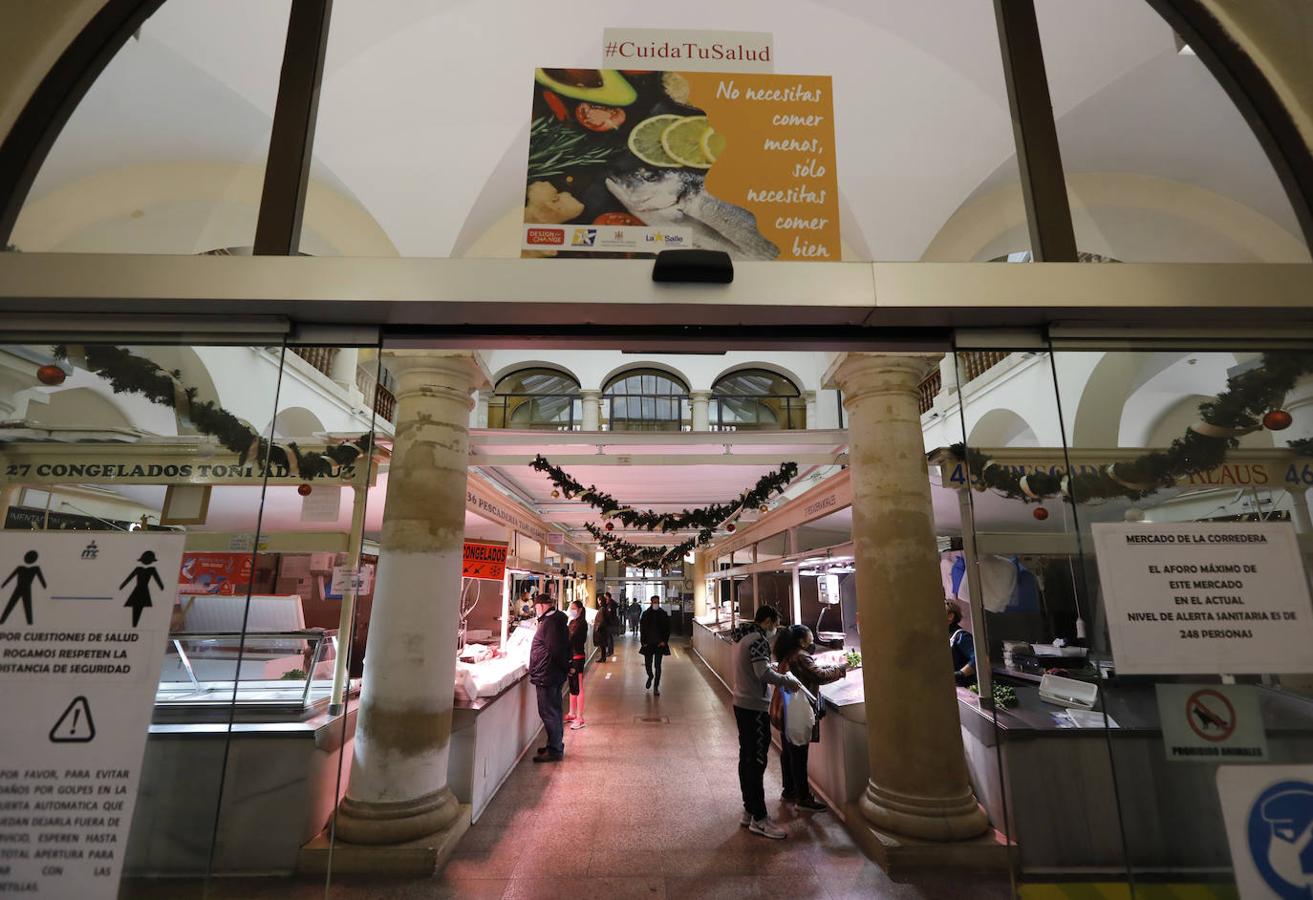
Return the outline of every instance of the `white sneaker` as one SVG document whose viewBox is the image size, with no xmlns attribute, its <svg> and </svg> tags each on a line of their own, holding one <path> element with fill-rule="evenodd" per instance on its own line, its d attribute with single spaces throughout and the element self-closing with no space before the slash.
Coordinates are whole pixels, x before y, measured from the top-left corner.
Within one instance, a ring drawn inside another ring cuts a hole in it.
<svg viewBox="0 0 1313 900">
<path fill-rule="evenodd" d="M 787 836 L 787 832 L 773 823 L 766 818 L 752 820 L 749 826 L 749 832 L 771 839 L 785 839 Z"/>
<path fill-rule="evenodd" d="M 744 810 L 740 822 L 740 827 L 748 828 L 752 822 L 752 817 L 750 813 Z"/>
<path fill-rule="evenodd" d="M 570 726 L 570 730 L 578 730 L 584 728 L 586 725 L 586 721 L 580 719 L 573 722 Z"/>
</svg>

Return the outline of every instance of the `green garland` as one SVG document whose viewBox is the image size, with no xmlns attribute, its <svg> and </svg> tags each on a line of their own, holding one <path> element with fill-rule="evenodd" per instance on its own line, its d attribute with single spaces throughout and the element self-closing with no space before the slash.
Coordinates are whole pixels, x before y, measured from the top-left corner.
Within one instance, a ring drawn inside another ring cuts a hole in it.
<svg viewBox="0 0 1313 900">
<path fill-rule="evenodd" d="M 187 419 L 202 433 L 217 439 L 222 446 L 238 455 L 240 465 L 252 457 L 264 472 L 265 466 L 286 468 L 298 477 L 308 480 L 332 474 L 334 467 L 353 465 L 362 454 L 369 454 L 374 435 L 366 434 L 355 440 L 330 447 L 321 452 L 304 451 L 293 441 L 284 446 L 272 444 L 235 416 L 211 401 L 197 401 L 197 388 L 181 384 L 182 373 L 178 370 L 167 371 L 152 361 L 135 355 L 125 348 L 109 345 L 88 345 L 82 349 L 87 369 L 108 381 L 114 393 L 138 394 L 155 403 L 174 409 Z M 53 355 L 60 360 L 68 359 L 68 349 L 61 345 L 53 348 Z"/>
<path fill-rule="evenodd" d="M 554 485 L 566 498 L 582 500 L 600 511 L 603 515 L 619 519 L 626 527 L 666 533 L 692 530 L 703 531 L 715 529 L 741 510 L 759 507 L 776 495 L 783 492 L 797 475 L 798 467 L 795 462 L 786 462 L 776 471 L 762 477 L 751 490 L 743 493 L 734 501 L 691 510 L 685 509 L 679 513 L 660 513 L 636 510 L 624 505 L 613 496 L 590 485 L 586 487 L 539 454 L 530 465 L 537 471 L 546 473 Z"/>
<path fill-rule="evenodd" d="M 1036 472 L 1021 473 L 994 462 L 988 455 L 959 443 L 949 450 L 967 465 L 970 483 L 978 490 L 994 490 L 1011 499 L 1033 502 L 1060 495 L 1070 501 L 1085 502 L 1118 498 L 1137 500 L 1174 485 L 1183 478 L 1206 472 L 1224 463 L 1229 450 L 1239 446 L 1239 437 L 1262 428 L 1263 415 L 1278 408 L 1299 378 L 1313 372 L 1313 353 L 1265 353 L 1260 367 L 1229 377 L 1226 390 L 1199 406 L 1201 420 L 1165 449 L 1151 451 L 1133 460 L 1114 463 L 1098 471 L 1069 474 Z M 1300 439 L 1288 444 L 1299 455 L 1313 455 L 1313 439 Z"/>
<path fill-rule="evenodd" d="M 670 546 L 639 546 L 603 530 L 593 523 L 586 523 L 585 527 L 610 557 L 633 567 L 666 570 L 674 567 L 676 563 L 682 562 L 687 553 L 712 539 L 714 533 L 707 530 L 676 545 Z"/>
</svg>

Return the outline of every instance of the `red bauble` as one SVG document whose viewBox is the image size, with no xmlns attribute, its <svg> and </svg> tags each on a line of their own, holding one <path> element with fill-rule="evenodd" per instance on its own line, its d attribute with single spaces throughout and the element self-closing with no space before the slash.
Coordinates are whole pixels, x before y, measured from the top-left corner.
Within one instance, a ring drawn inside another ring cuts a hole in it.
<svg viewBox="0 0 1313 900">
<path fill-rule="evenodd" d="M 62 384 L 65 380 L 67 376 L 63 368 L 57 365 L 51 364 L 39 367 L 36 374 L 38 379 L 43 385 L 52 386 L 56 386 Z"/>
<path fill-rule="evenodd" d="M 736 531 L 736 524 L 730 523 L 727 527 L 728 532 L 732 533 Z"/>
<path fill-rule="evenodd" d="M 1037 507 L 1032 514 L 1036 520 L 1043 521 L 1049 517 L 1049 511 L 1043 507 Z"/>
<path fill-rule="evenodd" d="M 306 482 L 298 486 L 297 490 L 299 495 L 305 497 L 312 493 L 312 486 Z"/>
<path fill-rule="evenodd" d="M 605 523 L 605 528 L 608 532 L 614 530 L 614 524 L 609 521 Z"/>
<path fill-rule="evenodd" d="M 1288 411 L 1281 409 L 1276 409 L 1268 412 L 1263 416 L 1262 421 L 1263 427 L 1269 430 L 1276 431 L 1283 430 L 1291 426 L 1293 419 L 1291 415 Z"/>
</svg>

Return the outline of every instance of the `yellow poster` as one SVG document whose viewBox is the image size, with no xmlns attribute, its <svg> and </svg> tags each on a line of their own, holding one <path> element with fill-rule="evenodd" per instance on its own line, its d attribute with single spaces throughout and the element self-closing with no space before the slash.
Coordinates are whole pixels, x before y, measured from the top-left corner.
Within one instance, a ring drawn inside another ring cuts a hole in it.
<svg viewBox="0 0 1313 900">
<path fill-rule="evenodd" d="M 536 69 L 526 184 L 522 254 L 527 257 L 649 257 L 665 248 L 721 249 L 737 260 L 840 260 L 840 238 L 831 79 L 827 76 L 585 69 Z"/>
</svg>

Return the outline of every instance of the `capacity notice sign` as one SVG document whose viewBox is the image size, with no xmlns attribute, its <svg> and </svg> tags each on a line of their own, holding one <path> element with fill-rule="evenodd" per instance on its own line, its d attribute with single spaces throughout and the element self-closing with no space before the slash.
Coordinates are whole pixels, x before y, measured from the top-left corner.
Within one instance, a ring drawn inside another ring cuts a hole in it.
<svg viewBox="0 0 1313 900">
<path fill-rule="evenodd" d="M 0 716 L 6 724 L 0 731 L 0 894 L 91 900 L 116 897 L 134 808 L 144 750 L 177 590 L 184 535 L 157 533 L 130 534 L 81 532 L 10 534 L 0 548 Z"/>
<path fill-rule="evenodd" d="M 658 71 L 643 69 L 540 68 L 535 70 L 521 252 L 526 257 L 648 257 L 666 249 L 722 250 L 735 260 L 839 261 L 841 253 L 832 86 L 830 77 L 747 72 Z"/>
<path fill-rule="evenodd" d="M 1092 525 L 1098 568 L 1116 668 L 1121 674 L 1276 674 L 1313 672 L 1313 612 L 1293 526 L 1287 523 L 1109 523 Z"/>
</svg>

